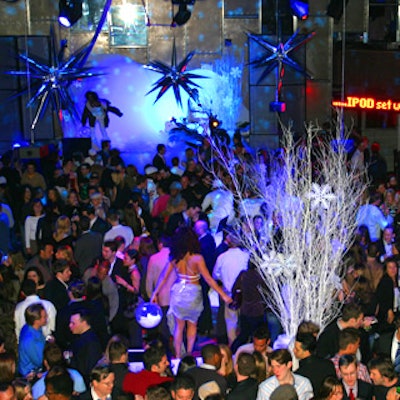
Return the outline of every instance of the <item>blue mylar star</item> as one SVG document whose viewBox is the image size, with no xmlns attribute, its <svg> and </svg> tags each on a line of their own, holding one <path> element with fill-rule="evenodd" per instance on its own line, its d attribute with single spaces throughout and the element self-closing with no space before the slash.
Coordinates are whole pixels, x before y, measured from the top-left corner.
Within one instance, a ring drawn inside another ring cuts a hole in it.
<svg viewBox="0 0 400 400">
<path fill-rule="evenodd" d="M 187 92 L 190 97 L 197 101 L 193 92 L 194 87 L 200 87 L 199 85 L 192 81 L 192 79 L 207 78 L 207 77 L 192 73 L 186 72 L 189 63 L 195 54 L 195 50 L 191 52 L 177 65 L 176 47 L 174 39 L 171 61 L 171 67 L 160 61 L 151 61 L 145 68 L 155 71 L 163 75 L 160 79 L 153 84 L 153 88 L 145 94 L 147 95 L 159 89 L 160 89 L 156 98 L 155 103 L 165 94 L 168 89 L 172 87 L 177 104 L 182 108 L 182 103 L 180 91 L 180 87 Z"/>
</svg>

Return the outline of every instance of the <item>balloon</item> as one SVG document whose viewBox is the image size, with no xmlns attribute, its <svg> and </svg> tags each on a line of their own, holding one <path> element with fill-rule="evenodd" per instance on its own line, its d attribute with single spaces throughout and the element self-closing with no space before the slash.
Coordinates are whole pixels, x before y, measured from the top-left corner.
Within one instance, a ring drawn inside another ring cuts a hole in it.
<svg viewBox="0 0 400 400">
<path fill-rule="evenodd" d="M 136 319 L 139 324 L 144 328 L 149 329 L 154 328 L 160 324 L 162 317 L 162 312 L 161 307 L 156 304 L 147 302 L 145 303 L 139 304 L 136 310 Z"/>
</svg>

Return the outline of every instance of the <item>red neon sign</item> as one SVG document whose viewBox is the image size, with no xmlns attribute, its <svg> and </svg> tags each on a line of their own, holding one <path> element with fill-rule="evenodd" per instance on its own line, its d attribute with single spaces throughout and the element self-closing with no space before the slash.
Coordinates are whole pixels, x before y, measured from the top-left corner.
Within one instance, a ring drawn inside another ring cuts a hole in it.
<svg viewBox="0 0 400 400">
<path fill-rule="evenodd" d="M 353 109 L 376 110 L 392 111 L 396 112 L 400 112 L 400 101 L 395 101 L 391 99 L 381 100 L 376 99 L 372 97 L 347 96 L 345 101 L 335 100 L 332 101 L 332 106 L 337 107 L 349 108 Z"/>
</svg>

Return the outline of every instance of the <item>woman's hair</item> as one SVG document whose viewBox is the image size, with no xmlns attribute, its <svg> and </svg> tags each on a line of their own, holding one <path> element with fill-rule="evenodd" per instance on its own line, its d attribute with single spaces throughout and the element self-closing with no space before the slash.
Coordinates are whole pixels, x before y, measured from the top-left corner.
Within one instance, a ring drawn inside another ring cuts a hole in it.
<svg viewBox="0 0 400 400">
<path fill-rule="evenodd" d="M 103 293 L 102 292 L 102 283 L 98 277 L 94 276 L 90 278 L 89 278 L 86 285 L 86 297 L 88 301 L 97 299 L 102 298 Z"/>
<path fill-rule="evenodd" d="M 42 207 L 42 212 L 44 208 L 42 203 L 40 199 L 36 198 L 32 200 L 31 205 L 30 214 L 31 216 L 35 216 L 34 208 L 35 204 L 41 203 L 40 204 Z"/>
<path fill-rule="evenodd" d="M 16 366 L 16 360 L 15 355 L 9 352 L 4 352 L 6 353 L 0 353 L 0 383 L 10 383 L 14 380 L 15 376 Z"/>
<path fill-rule="evenodd" d="M 321 385 L 317 396 L 317 399 L 322 400 L 329 399 L 333 392 L 337 386 L 342 386 L 342 384 L 338 378 L 333 376 L 329 376 L 324 379 L 324 380 Z"/>
<path fill-rule="evenodd" d="M 28 387 L 28 393 L 31 392 L 31 385 L 27 379 L 21 378 L 16 378 L 12 383 L 14 387 L 15 391 L 15 396 L 16 400 L 24 400 L 27 394 L 26 390 Z"/>
<path fill-rule="evenodd" d="M 263 382 L 266 378 L 267 374 L 267 366 L 265 358 L 260 352 L 254 350 L 253 354 L 255 361 L 256 366 L 256 370 L 254 374 L 254 375 L 251 376 L 259 382 L 257 383 L 259 383 Z"/>
<path fill-rule="evenodd" d="M 226 364 L 225 375 L 226 376 L 230 375 L 233 371 L 233 367 L 232 352 L 229 346 L 225 344 L 220 344 L 218 345 L 220 349 L 220 350 L 225 352 L 227 356 L 227 360 Z"/>
<path fill-rule="evenodd" d="M 187 227 L 179 227 L 172 238 L 171 242 L 170 253 L 170 259 L 177 261 L 181 260 L 187 253 L 192 254 L 200 254 L 200 244 L 197 236 L 195 232 L 191 228 Z"/>
<path fill-rule="evenodd" d="M 71 233 L 71 222 L 68 216 L 62 215 L 56 220 L 55 226 L 54 239 L 58 241 L 62 240 L 65 236 L 69 236 Z"/>
<path fill-rule="evenodd" d="M 38 274 L 39 280 L 38 284 L 39 286 L 44 284 L 44 281 L 42 272 L 36 266 L 32 266 L 27 268 L 24 274 L 23 281 L 24 281 L 27 279 L 29 272 L 35 271 L 34 272 Z"/>
<path fill-rule="evenodd" d="M 58 246 L 57 252 L 63 252 L 65 255 L 65 260 L 69 263 L 75 263 L 74 255 L 72 247 L 68 245 L 64 245 L 59 247 Z"/>
<path fill-rule="evenodd" d="M 156 251 L 153 239 L 150 237 L 141 237 L 140 240 L 139 249 L 138 249 L 140 256 L 149 256 L 155 253 Z"/>
<path fill-rule="evenodd" d="M 189 369 L 197 366 L 196 358 L 191 355 L 185 355 L 180 361 L 177 371 L 177 375 L 181 375 L 185 373 Z"/>
</svg>

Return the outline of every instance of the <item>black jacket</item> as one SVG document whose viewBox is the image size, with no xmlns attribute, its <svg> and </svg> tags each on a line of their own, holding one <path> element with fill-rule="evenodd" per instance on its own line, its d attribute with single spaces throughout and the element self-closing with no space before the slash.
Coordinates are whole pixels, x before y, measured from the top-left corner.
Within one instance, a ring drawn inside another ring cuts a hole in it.
<svg viewBox="0 0 400 400">
<path fill-rule="evenodd" d="M 324 379 L 328 376 L 336 376 L 335 369 L 333 363 L 329 360 L 325 359 L 321 359 L 313 355 L 299 361 L 299 368 L 294 372 L 297 374 L 305 377 L 309 379 L 313 387 L 313 393 L 317 394 L 322 383 Z"/>
</svg>

